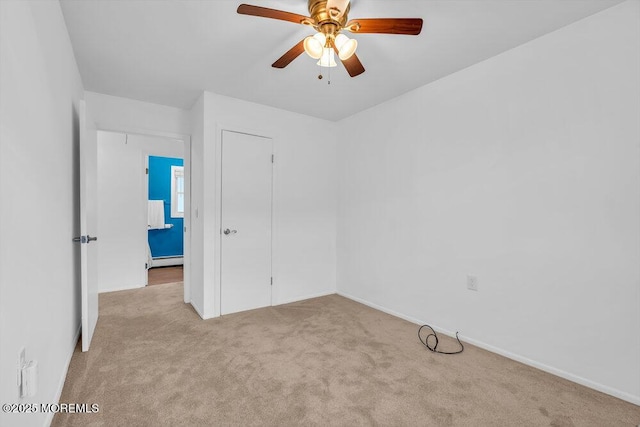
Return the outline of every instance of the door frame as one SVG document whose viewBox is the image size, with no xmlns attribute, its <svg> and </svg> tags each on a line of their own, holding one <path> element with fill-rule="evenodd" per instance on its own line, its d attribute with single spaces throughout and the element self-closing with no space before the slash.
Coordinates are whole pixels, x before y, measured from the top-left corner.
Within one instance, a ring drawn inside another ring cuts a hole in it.
<svg viewBox="0 0 640 427">
<path fill-rule="evenodd" d="M 147 170 L 143 177 L 143 191 L 141 196 L 143 201 L 142 207 L 145 219 L 148 214 L 149 180 L 149 157 L 170 158 L 178 158 L 183 161 L 183 168 L 184 166 L 184 152 L 183 152 L 181 157 L 175 157 L 164 153 L 158 154 L 158 152 L 153 150 L 142 150 L 143 162 L 143 169 Z M 185 240 L 186 232 L 184 228 L 186 225 L 185 219 L 187 212 L 185 212 L 183 217 L 183 231 L 182 229 L 183 237 L 183 281 L 184 279 L 184 264 L 186 263 L 185 256 L 185 248 L 186 244 Z M 144 228 L 145 240 L 149 246 L 148 233 L 148 229 L 145 224 Z M 145 287 L 148 286 L 148 271 L 151 266 L 147 266 L 147 270 L 145 276 Z M 185 211 L 187 207 L 186 200 L 186 190 L 187 186 L 185 180 Z M 150 250 L 152 249 L 148 246 L 149 256 L 151 256 Z M 184 151 L 186 150 L 186 144 L 183 144 Z M 170 140 L 175 138 L 166 138 Z"/>
<path fill-rule="evenodd" d="M 184 147 L 183 160 L 184 164 L 185 184 L 185 198 L 184 237 L 183 250 L 184 254 L 183 258 L 184 262 L 183 269 L 183 299 L 186 304 L 191 302 L 191 229 L 191 190 L 192 186 L 191 179 L 191 135 L 177 133 L 157 131 L 124 126 L 118 127 L 105 126 L 97 121 L 96 126 L 98 131 L 110 132 L 124 134 L 173 139 L 183 141 Z M 141 166 L 146 168 L 145 161 L 148 153 L 142 153 Z M 145 204 L 145 218 L 147 208 Z M 145 229 L 145 243 L 147 240 Z M 189 215 L 185 215 L 188 210 Z M 148 178 L 143 177 L 144 181 Z"/>
<path fill-rule="evenodd" d="M 278 210 L 277 206 L 279 182 L 278 175 L 278 138 L 271 132 L 235 126 L 227 126 L 216 122 L 215 161 L 215 200 L 214 257 L 213 305 L 215 318 L 221 316 L 221 266 L 222 226 L 221 222 L 222 212 L 222 139 L 224 131 L 239 133 L 264 138 L 272 139 L 272 153 L 275 159 L 272 168 L 271 209 L 271 269 L 273 281 L 271 292 L 271 306 L 278 300 L 277 244 L 278 228 Z"/>
</svg>

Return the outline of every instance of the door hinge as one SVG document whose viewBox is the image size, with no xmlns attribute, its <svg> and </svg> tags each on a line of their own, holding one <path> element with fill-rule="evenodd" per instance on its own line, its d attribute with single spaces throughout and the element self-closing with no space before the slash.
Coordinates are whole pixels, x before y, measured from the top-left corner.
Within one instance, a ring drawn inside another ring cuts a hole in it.
<svg viewBox="0 0 640 427">
<path fill-rule="evenodd" d="M 271 162 L 274 163 L 274 155 L 272 154 L 271 158 Z"/>
<path fill-rule="evenodd" d="M 270 280 L 270 284 L 273 285 L 273 277 L 271 277 Z"/>
<path fill-rule="evenodd" d="M 149 169 L 147 168 L 145 168 L 145 174 L 149 175 L 147 174 L 149 174 Z"/>
<path fill-rule="evenodd" d="M 148 263 L 145 263 L 145 269 L 148 269 Z"/>
</svg>

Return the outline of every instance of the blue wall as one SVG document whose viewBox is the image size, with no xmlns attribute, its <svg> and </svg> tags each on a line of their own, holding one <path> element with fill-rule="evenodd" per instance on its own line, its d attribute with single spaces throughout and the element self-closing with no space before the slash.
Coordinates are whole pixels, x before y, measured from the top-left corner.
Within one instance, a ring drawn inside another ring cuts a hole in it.
<svg viewBox="0 0 640 427">
<path fill-rule="evenodd" d="M 148 177 L 149 181 L 148 196 L 149 200 L 165 200 L 165 224 L 173 224 L 173 228 L 158 230 L 148 230 L 148 239 L 152 255 L 152 257 L 177 256 L 183 256 L 183 218 L 171 218 L 171 166 L 183 166 L 183 159 L 149 156 L 149 173 Z"/>
</svg>

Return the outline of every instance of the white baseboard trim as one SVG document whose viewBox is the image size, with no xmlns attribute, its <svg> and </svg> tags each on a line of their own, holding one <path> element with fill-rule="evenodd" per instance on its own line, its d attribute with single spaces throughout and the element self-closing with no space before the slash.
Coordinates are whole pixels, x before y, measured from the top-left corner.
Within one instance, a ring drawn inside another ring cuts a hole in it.
<svg viewBox="0 0 640 427">
<path fill-rule="evenodd" d="M 587 387 L 640 406 L 640 397 L 587 379 L 565 371 L 536 361 L 500 348 L 485 343 L 466 336 L 460 335 L 461 341 L 478 347 L 535 368 Z M 405 320 L 418 325 L 428 324 L 438 332 L 454 338 L 456 333 L 439 327 L 429 322 L 406 315 L 343 292 L 338 291 L 337 294 L 375 309 Z"/>
<path fill-rule="evenodd" d="M 221 317 L 219 316 L 214 315 L 216 314 L 208 315 L 204 314 L 206 315 L 201 315 L 202 319 L 205 320 L 214 319 L 212 318 Z"/>
<path fill-rule="evenodd" d="M 61 397 L 69 367 L 77 344 L 80 337 L 81 331 L 81 323 L 78 328 L 72 341 L 70 351 L 67 358 L 62 374 L 60 378 L 58 388 L 56 392 L 55 397 L 52 401 L 52 403 L 59 403 Z M 44 426 L 46 427 L 50 426 L 53 420 L 55 413 L 51 411 L 47 413 L 47 415 L 44 421 Z"/>
<path fill-rule="evenodd" d="M 196 312 L 200 317 L 204 319 L 203 315 L 203 311 L 193 302 L 195 301 L 191 301 L 190 303 Z"/>
<path fill-rule="evenodd" d="M 176 256 L 174 257 L 165 257 L 153 258 L 151 262 L 151 268 L 160 267 L 171 266 L 184 265 L 184 258 L 181 256 Z"/>
<path fill-rule="evenodd" d="M 218 316 L 212 316 L 206 315 L 204 314 L 204 310 L 197 306 L 198 305 L 193 302 L 195 301 L 191 301 L 190 303 L 196 312 L 201 318 L 201 319 L 206 320 L 211 319 Z"/>
<path fill-rule="evenodd" d="M 116 288 L 112 288 L 105 290 L 100 290 L 99 292 L 100 294 L 105 293 L 115 292 L 127 290 L 140 289 L 145 287 L 147 285 L 143 285 L 139 286 L 132 286 L 134 287 L 128 286 Z"/>
<path fill-rule="evenodd" d="M 273 306 L 277 306 L 301 301 L 325 296 L 332 295 L 336 294 L 335 290 L 329 290 L 327 291 L 309 295 L 295 298 L 288 299 L 276 302 Z"/>
</svg>

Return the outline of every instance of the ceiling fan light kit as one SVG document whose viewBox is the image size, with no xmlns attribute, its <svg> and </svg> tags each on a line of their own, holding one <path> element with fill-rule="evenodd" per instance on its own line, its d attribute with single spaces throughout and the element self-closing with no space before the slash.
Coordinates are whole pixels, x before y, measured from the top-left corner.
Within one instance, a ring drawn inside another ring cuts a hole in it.
<svg viewBox="0 0 640 427">
<path fill-rule="evenodd" d="M 330 48 L 323 48 L 323 52 L 322 56 L 318 62 L 316 64 L 322 67 L 336 67 L 337 65 L 335 58 L 334 50 Z"/>
<path fill-rule="evenodd" d="M 253 5 L 241 4 L 236 11 L 240 14 L 249 15 L 281 20 L 311 26 L 317 31 L 314 35 L 306 37 L 298 43 L 271 65 L 276 68 L 284 68 L 305 51 L 312 59 L 318 59 L 317 65 L 324 67 L 336 67 L 335 54 L 337 54 L 350 76 L 354 77 L 363 73 L 365 69 L 355 53 L 358 46 L 357 40 L 351 39 L 340 32 L 344 30 L 355 33 L 420 35 L 423 22 L 421 18 L 373 18 L 348 20 L 348 14 L 350 10 L 350 0 L 308 0 L 309 17 L 288 12 Z"/>
<path fill-rule="evenodd" d="M 318 61 L 318 65 L 326 67 L 327 66 L 336 66 L 333 56 L 334 51 L 331 43 L 328 43 L 327 37 L 322 33 L 316 33 L 315 35 L 306 37 L 304 40 L 304 50 L 313 59 L 323 59 Z M 355 52 L 357 48 L 357 41 L 354 39 L 350 39 L 343 34 L 338 34 L 333 42 L 338 51 L 338 55 L 341 60 L 345 60 L 351 57 Z M 326 61 L 324 60 L 330 56 L 332 57 L 331 62 Z M 324 65 L 329 63 L 333 65 Z"/>
<path fill-rule="evenodd" d="M 346 35 L 342 34 L 338 34 L 335 39 L 335 45 L 338 50 L 339 54 L 339 58 L 342 60 L 346 60 L 352 56 L 356 51 L 358 45 L 357 40 L 353 39 L 349 39 Z"/>
<path fill-rule="evenodd" d="M 324 48 L 326 43 L 326 37 L 321 33 L 316 33 L 315 35 L 306 37 L 304 40 L 304 50 L 311 58 L 315 59 L 319 59 L 322 57 Z"/>
</svg>

